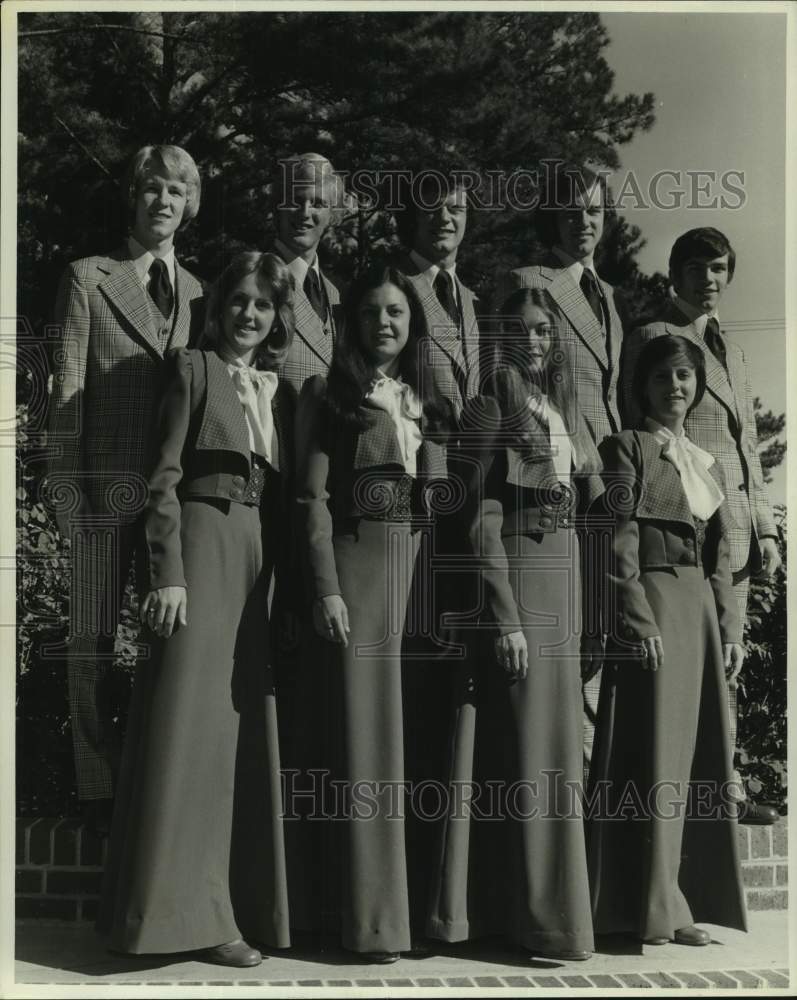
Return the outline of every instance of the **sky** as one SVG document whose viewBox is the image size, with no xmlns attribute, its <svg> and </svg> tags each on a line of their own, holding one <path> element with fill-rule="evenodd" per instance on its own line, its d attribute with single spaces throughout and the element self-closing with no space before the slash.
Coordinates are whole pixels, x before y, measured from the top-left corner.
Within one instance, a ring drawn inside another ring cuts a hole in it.
<svg viewBox="0 0 797 1000">
<path fill-rule="evenodd" d="M 670 246 L 679 233 L 697 226 L 711 225 L 725 232 L 737 253 L 737 271 L 718 309 L 723 330 L 745 350 L 754 395 L 761 396 L 765 408 L 784 413 L 786 405 L 785 313 L 785 203 L 786 15 L 778 12 L 725 12 L 719 13 L 674 12 L 656 13 L 600 13 L 612 41 L 604 54 L 615 75 L 616 94 L 653 92 L 656 98 L 656 121 L 652 128 L 618 149 L 622 166 L 611 182 L 616 195 L 630 170 L 645 194 L 658 170 L 680 171 L 680 181 L 665 176 L 659 182 L 660 202 L 679 188 L 688 195 L 691 183 L 685 171 L 715 171 L 718 180 L 697 197 L 701 203 L 725 195 L 727 207 L 640 208 L 630 199 L 622 211 L 629 222 L 640 227 L 647 244 L 637 258 L 644 273 L 666 272 Z M 786 468 L 776 470 L 770 491 L 773 501 L 785 502 Z M 737 176 L 720 181 L 724 171 L 744 172 L 743 184 Z"/>
</svg>

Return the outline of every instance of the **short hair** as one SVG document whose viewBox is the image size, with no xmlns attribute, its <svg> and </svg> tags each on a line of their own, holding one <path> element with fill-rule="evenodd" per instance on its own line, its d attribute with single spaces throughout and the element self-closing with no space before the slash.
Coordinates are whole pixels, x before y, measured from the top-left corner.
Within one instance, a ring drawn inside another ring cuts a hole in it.
<svg viewBox="0 0 797 1000">
<path fill-rule="evenodd" d="M 577 195 L 587 193 L 597 185 L 602 193 L 602 203 L 605 213 L 609 207 L 608 188 L 605 176 L 585 166 L 562 161 L 545 161 L 545 180 L 541 187 L 540 200 L 535 212 L 534 223 L 537 236 L 540 242 L 549 249 L 555 246 L 559 241 L 559 230 L 558 219 L 561 212 L 570 210 L 574 203 Z M 552 162 L 556 164 L 552 170 L 548 168 Z"/>
<path fill-rule="evenodd" d="M 251 251 L 245 251 L 236 255 L 227 266 L 212 287 L 207 304 L 205 324 L 199 346 L 210 346 L 218 350 L 222 342 L 223 328 L 223 311 L 230 296 L 238 284 L 248 275 L 255 275 L 257 281 L 268 285 L 272 291 L 276 313 L 274 324 L 263 342 L 258 346 L 254 360 L 255 367 L 271 370 L 278 368 L 284 360 L 291 346 L 295 332 L 294 305 L 294 284 L 292 275 L 282 260 L 274 254 Z"/>
<path fill-rule="evenodd" d="M 290 186 L 301 184 L 314 184 L 330 182 L 333 188 L 333 193 L 331 205 L 334 213 L 344 210 L 345 187 L 341 178 L 328 158 L 316 152 L 305 152 L 287 157 L 279 161 L 272 189 L 272 204 L 275 212 L 286 203 L 286 199 L 290 205 Z"/>
<path fill-rule="evenodd" d="M 672 247 L 669 259 L 669 268 L 670 276 L 677 275 L 687 260 L 697 257 L 711 260 L 726 255 L 728 256 L 728 279 L 732 279 L 735 267 L 736 254 L 729 241 L 723 233 L 713 227 L 702 227 L 690 230 L 678 237 Z"/>
<path fill-rule="evenodd" d="M 646 384 L 651 371 L 662 362 L 678 359 L 682 359 L 695 370 L 697 386 L 694 400 L 688 412 L 698 405 L 704 394 L 706 386 L 706 373 L 703 353 L 699 346 L 683 336 L 666 334 L 655 338 L 647 342 L 638 357 L 632 380 L 632 396 L 641 414 L 647 415 L 648 403 L 646 392 Z"/>
<path fill-rule="evenodd" d="M 397 188 L 397 199 L 398 207 L 393 212 L 397 233 L 402 244 L 407 249 L 412 249 L 419 214 L 425 211 L 431 211 L 430 204 L 441 203 L 452 193 L 457 190 L 469 190 L 460 171 L 450 169 L 444 170 L 429 168 L 418 172 L 410 178 L 401 175 Z"/>
<path fill-rule="evenodd" d="M 149 145 L 141 148 L 132 158 L 126 172 L 122 192 L 125 205 L 129 211 L 135 211 L 139 186 L 145 174 L 154 169 L 176 178 L 186 185 L 186 203 L 181 222 L 181 227 L 196 216 L 199 210 L 201 194 L 201 184 L 199 172 L 195 162 L 189 153 L 180 147 L 172 145 Z"/>
</svg>

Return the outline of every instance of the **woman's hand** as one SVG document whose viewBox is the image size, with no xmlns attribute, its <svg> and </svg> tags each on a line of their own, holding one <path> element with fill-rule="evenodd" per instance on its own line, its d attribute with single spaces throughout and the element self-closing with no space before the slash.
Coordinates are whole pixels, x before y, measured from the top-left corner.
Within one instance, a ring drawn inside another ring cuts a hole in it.
<svg viewBox="0 0 797 1000">
<path fill-rule="evenodd" d="M 581 671 L 582 683 L 586 683 L 594 677 L 601 668 L 604 654 L 604 640 L 598 636 L 582 636 L 581 645 Z"/>
<path fill-rule="evenodd" d="M 495 649 L 498 662 L 509 675 L 519 679 L 525 679 L 528 669 L 528 658 L 527 645 L 524 633 L 520 630 L 501 636 L 495 640 Z"/>
<path fill-rule="evenodd" d="M 725 643 L 723 647 L 724 657 L 724 663 L 726 679 L 730 689 L 735 690 L 738 686 L 738 676 L 741 670 L 745 655 L 743 647 L 738 643 Z"/>
<path fill-rule="evenodd" d="M 184 626 L 188 625 L 187 612 L 187 591 L 185 587 L 177 586 L 169 586 L 150 591 L 145 597 L 141 605 L 140 620 L 151 629 L 154 633 L 162 638 L 167 638 L 171 636 L 176 622 Z"/>
<path fill-rule="evenodd" d="M 641 653 L 643 669 L 650 669 L 655 671 L 663 665 L 663 649 L 661 637 L 656 635 L 643 640 Z"/>
<path fill-rule="evenodd" d="M 313 621 L 315 629 L 320 636 L 332 642 L 340 643 L 345 647 L 349 646 L 347 635 L 350 631 L 348 619 L 348 612 L 342 597 L 338 595 L 329 595 L 315 601 L 313 605 Z"/>
</svg>

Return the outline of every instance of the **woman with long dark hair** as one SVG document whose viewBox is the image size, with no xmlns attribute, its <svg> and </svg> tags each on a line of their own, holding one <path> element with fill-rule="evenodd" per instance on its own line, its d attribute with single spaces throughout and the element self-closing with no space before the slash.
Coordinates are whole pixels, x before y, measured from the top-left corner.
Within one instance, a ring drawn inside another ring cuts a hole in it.
<svg viewBox="0 0 797 1000">
<path fill-rule="evenodd" d="M 204 350 L 180 350 L 161 412 L 159 457 L 151 479 L 145 526 L 150 571 L 140 612 L 152 641 L 153 655 L 137 668 L 98 925 L 115 949 L 131 953 L 173 953 L 202 950 L 201 959 L 242 968 L 259 964 L 262 955 L 243 938 L 277 948 L 289 945 L 288 917 L 276 711 L 269 647 L 268 592 L 285 517 L 284 466 L 292 447 L 276 371 L 293 338 L 293 283 L 287 268 L 275 255 L 250 252 L 238 255 L 219 278 L 209 301 Z"/>
<path fill-rule="evenodd" d="M 313 623 L 319 637 L 338 646 L 339 657 L 315 660 L 308 669 L 329 672 L 331 682 L 326 710 L 331 715 L 334 773 L 346 789 L 345 820 L 339 826 L 340 921 L 343 946 L 376 962 L 390 962 L 411 947 L 401 788 L 404 770 L 401 680 L 401 640 L 412 573 L 419 545 L 418 518 L 428 519 L 430 496 L 425 488 L 431 478 L 446 476 L 445 441 L 451 411 L 430 378 L 423 377 L 423 352 L 426 330 L 423 309 L 408 279 L 390 267 L 375 267 L 350 287 L 328 379 L 318 376 L 304 384 L 297 416 L 297 477 L 300 532 L 305 540 Z"/>
<path fill-rule="evenodd" d="M 729 523 L 721 471 L 713 456 L 693 444 L 684 433 L 684 419 L 704 394 L 706 377 L 702 351 L 686 337 L 665 335 L 647 342 L 636 363 L 632 392 L 643 419 L 640 427 L 607 438 L 600 447 L 605 466 L 607 511 L 612 517 L 612 556 L 607 577 L 606 619 L 611 638 L 603 674 L 590 785 L 592 790 L 589 850 L 593 914 L 596 932 L 627 932 L 650 944 L 706 945 L 711 937 L 695 920 L 746 930 L 746 914 L 738 860 L 726 694 L 727 679 L 735 677 L 742 664 L 741 624 L 732 586 L 727 533 Z"/>
<path fill-rule="evenodd" d="M 503 303 L 492 374 L 492 395 L 479 398 L 463 414 L 461 469 L 468 482 L 466 515 L 484 600 L 471 655 L 462 668 L 453 717 L 449 804 L 428 926 L 430 935 L 450 942 L 501 933 L 535 956 L 571 960 L 588 959 L 593 949 L 583 825 L 579 809 L 582 754 L 581 645 L 582 640 L 579 517 L 602 491 L 598 456 L 577 405 L 567 353 L 558 336 L 554 306 L 544 291 L 522 288 Z M 475 799 L 462 804 L 463 788 Z"/>
</svg>

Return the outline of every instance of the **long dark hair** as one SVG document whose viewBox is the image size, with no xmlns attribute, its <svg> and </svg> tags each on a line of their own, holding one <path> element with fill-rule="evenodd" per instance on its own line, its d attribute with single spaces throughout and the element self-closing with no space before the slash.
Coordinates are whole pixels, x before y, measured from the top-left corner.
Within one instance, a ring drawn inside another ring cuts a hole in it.
<svg viewBox="0 0 797 1000">
<path fill-rule="evenodd" d="M 363 403 L 377 376 L 377 367 L 362 349 L 358 320 L 358 309 L 366 293 L 388 284 L 394 285 L 405 295 L 410 309 L 409 333 L 407 342 L 398 359 L 398 376 L 409 385 L 422 404 L 424 434 L 445 435 L 452 423 L 450 403 L 440 394 L 433 378 L 421 377 L 421 357 L 424 340 L 429 336 L 422 304 L 412 284 L 405 275 L 390 265 L 379 264 L 372 267 L 355 280 L 345 297 L 342 323 L 337 336 L 327 383 L 327 408 L 333 420 L 363 430 L 373 418 Z"/>
<path fill-rule="evenodd" d="M 490 381 L 501 410 L 504 435 L 511 445 L 524 454 L 537 456 L 550 448 L 548 436 L 540 432 L 539 426 L 528 406 L 528 397 L 545 394 L 561 416 L 574 448 L 576 471 L 592 472 L 600 470 L 600 462 L 596 448 L 579 413 L 569 351 L 559 335 L 555 304 L 546 289 L 522 288 L 512 293 L 501 306 L 501 333 L 495 337 L 494 369 Z M 537 307 L 545 313 L 550 323 L 550 347 L 541 372 L 531 365 L 529 353 L 529 332 L 521 313 L 527 306 Z"/>
<path fill-rule="evenodd" d="M 666 334 L 657 337 L 647 342 L 638 357 L 632 379 L 632 396 L 643 417 L 647 415 L 649 404 L 646 392 L 646 384 L 652 370 L 658 365 L 666 361 L 681 361 L 694 369 L 697 383 L 695 397 L 687 413 L 699 404 L 704 394 L 706 386 L 705 360 L 701 348 L 683 336 Z"/>
<path fill-rule="evenodd" d="M 233 258 L 212 287 L 207 307 L 205 325 L 199 346 L 204 347 L 212 346 L 218 352 L 223 343 L 223 311 L 228 298 L 239 283 L 247 276 L 252 274 L 271 289 L 276 313 L 274 324 L 266 337 L 258 347 L 253 360 L 253 366 L 260 369 L 273 370 L 278 369 L 288 352 L 294 336 L 295 325 L 294 314 L 294 288 L 293 279 L 288 269 L 281 259 L 274 254 L 251 251 L 243 251 Z"/>
</svg>

